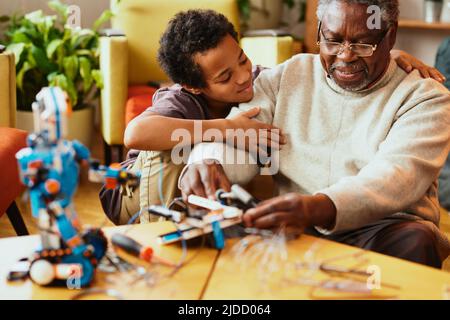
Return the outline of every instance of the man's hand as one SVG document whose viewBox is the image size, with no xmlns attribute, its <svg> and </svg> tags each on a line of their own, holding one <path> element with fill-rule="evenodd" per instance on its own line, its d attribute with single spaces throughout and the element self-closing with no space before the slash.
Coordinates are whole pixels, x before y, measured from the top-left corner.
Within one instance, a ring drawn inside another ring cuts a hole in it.
<svg viewBox="0 0 450 320">
<path fill-rule="evenodd" d="M 241 113 L 229 119 L 224 120 L 227 122 L 225 134 L 227 139 L 227 143 L 236 148 L 252 152 L 257 152 L 259 147 L 262 150 L 267 150 L 267 148 L 279 149 L 281 145 L 286 144 L 287 140 L 281 129 L 252 118 L 256 117 L 260 112 L 260 107 L 254 107 L 246 111 Z M 235 133 L 237 133 L 240 128 L 241 129 L 242 138 Z"/>
<path fill-rule="evenodd" d="M 221 164 L 214 160 L 205 160 L 200 163 L 194 163 L 188 166 L 188 167 L 181 179 L 180 183 L 183 199 L 187 201 L 188 196 L 192 194 L 213 199 L 215 199 L 215 193 L 217 189 L 222 189 L 225 191 L 229 192 L 231 187 L 230 183 L 225 173 Z"/>
<path fill-rule="evenodd" d="M 243 221 L 246 226 L 261 229 L 275 229 L 282 226 L 302 229 L 313 226 L 321 227 L 327 229 L 333 229 L 336 217 L 336 209 L 334 204 L 328 196 L 322 194 L 312 195 L 303 195 L 296 193 L 292 193 L 270 199 L 260 203 L 256 208 L 248 210 L 243 217 Z"/>
<path fill-rule="evenodd" d="M 402 50 L 391 50 L 391 57 L 397 62 L 398 66 L 408 73 L 412 72 L 415 68 L 418 70 L 423 78 L 431 78 L 437 81 L 442 83 L 446 81 L 446 79 L 443 74 L 433 67 L 429 66 L 425 64 L 420 60 Z"/>
</svg>

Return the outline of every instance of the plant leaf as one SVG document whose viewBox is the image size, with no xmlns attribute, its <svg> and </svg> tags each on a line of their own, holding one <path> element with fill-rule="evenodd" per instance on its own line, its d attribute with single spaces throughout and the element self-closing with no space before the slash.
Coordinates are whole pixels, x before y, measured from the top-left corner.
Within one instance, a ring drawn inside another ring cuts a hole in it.
<svg viewBox="0 0 450 320">
<path fill-rule="evenodd" d="M 48 45 L 46 49 L 47 58 L 52 59 L 53 56 L 55 52 L 58 48 L 59 46 L 63 44 L 63 40 L 61 39 L 54 39 L 56 40 L 52 40 Z"/>
<path fill-rule="evenodd" d="M 103 89 L 103 78 L 101 73 L 100 70 L 96 69 L 97 70 L 92 70 L 91 74 L 96 84 L 96 85 L 99 89 Z"/>
<path fill-rule="evenodd" d="M 16 77 L 16 81 L 17 87 L 21 90 L 23 90 L 23 80 L 25 73 L 31 69 L 32 69 L 32 66 L 26 61 L 18 72 Z"/>
<path fill-rule="evenodd" d="M 37 67 L 42 70 L 44 74 L 46 74 L 51 72 L 57 67 L 51 63 L 48 58 L 45 52 L 42 48 L 32 45 L 31 48 L 31 53 L 35 61 Z"/>
<path fill-rule="evenodd" d="M 66 56 L 66 50 L 64 45 L 60 45 L 56 50 L 56 62 L 58 65 L 60 70 L 63 70 L 64 67 L 63 66 L 64 57 Z M 53 60 L 55 60 L 54 58 Z"/>
<path fill-rule="evenodd" d="M 42 10 L 37 10 L 35 11 L 34 11 L 25 15 L 25 19 L 33 24 L 37 25 L 43 22 L 44 16 Z"/>
<path fill-rule="evenodd" d="M 90 40 L 96 36 L 95 32 L 91 30 L 87 29 L 83 29 L 74 34 L 71 39 L 71 46 L 74 50 L 75 49 L 79 47 L 84 48 Z"/>
<path fill-rule="evenodd" d="M 80 74 L 82 78 L 86 78 L 89 74 L 90 76 L 91 69 L 91 65 L 90 60 L 84 57 L 80 57 L 79 59 L 80 69 Z"/>
<path fill-rule="evenodd" d="M 94 82 L 94 80 L 90 73 L 84 80 L 83 78 L 83 92 L 86 93 L 90 90 Z"/>
<path fill-rule="evenodd" d="M 68 21 L 66 17 L 70 17 L 69 6 L 57 0 L 48 2 L 50 8 L 57 13 L 52 15 L 45 14 L 41 9 L 25 15 L 12 15 L 5 34 L 7 49 L 15 55 L 16 61 L 18 96 L 22 106 L 29 108 L 29 104 L 35 99 L 35 95 L 42 87 L 50 85 L 61 86 L 68 94 L 71 101 L 74 106 L 91 96 L 100 94 L 98 89 L 103 87 L 102 77 L 99 69 L 98 40 L 99 34 L 93 29 L 71 29 L 66 27 L 65 23 L 61 23 L 61 17 Z M 93 26 L 97 29 L 113 17 L 112 11 L 107 10 L 99 18 Z M 7 19 L 0 16 L 0 20 Z"/>
<path fill-rule="evenodd" d="M 49 83 L 53 83 L 54 79 L 58 74 L 59 73 L 55 71 L 55 72 L 50 73 L 47 77 L 47 79 Z"/>
<path fill-rule="evenodd" d="M 95 31 L 97 31 L 101 25 L 102 25 L 111 19 L 114 15 L 112 11 L 110 10 L 105 10 L 101 15 L 94 23 L 92 29 Z"/>
<path fill-rule="evenodd" d="M 64 4 L 57 0 L 51 0 L 53 1 L 49 1 L 48 4 L 49 8 L 56 12 L 59 16 L 63 18 L 62 22 L 63 22 L 64 25 L 66 21 L 68 16 L 68 5 Z"/>
<path fill-rule="evenodd" d="M 25 34 L 26 33 L 20 32 L 20 28 L 17 32 L 14 32 L 10 38 L 11 38 L 11 43 L 31 43 L 31 42 L 30 38 Z"/>
<path fill-rule="evenodd" d="M 78 74 L 78 69 L 79 67 L 78 58 L 74 55 L 70 56 L 63 59 L 63 65 L 64 71 L 67 76 L 67 78 L 71 80 L 75 80 L 75 79 Z"/>
<path fill-rule="evenodd" d="M 22 32 L 26 34 L 29 38 L 34 40 L 35 42 L 40 41 L 41 38 L 42 40 L 42 37 L 38 30 L 36 26 L 28 21 L 23 20 L 25 21 L 23 21 L 24 26 L 19 29 L 18 32 Z"/>
<path fill-rule="evenodd" d="M 14 43 L 7 46 L 6 50 L 13 53 L 15 57 L 15 61 L 16 67 L 19 63 L 21 58 L 21 56 L 24 51 L 26 45 L 23 43 Z"/>
<path fill-rule="evenodd" d="M 43 30 L 41 30 L 41 34 L 42 32 L 44 36 L 44 40 L 47 44 L 48 40 L 50 31 L 54 25 L 56 21 L 56 17 L 54 16 L 46 16 L 44 19 L 43 26 L 42 24 Z"/>
<path fill-rule="evenodd" d="M 79 58 L 80 70 L 80 74 L 83 80 L 83 91 L 86 92 L 91 88 L 93 82 L 93 78 L 91 72 L 91 62 L 85 57 L 81 57 Z"/>
<path fill-rule="evenodd" d="M 49 83 L 50 86 L 57 86 L 61 88 L 62 90 L 66 91 L 72 104 L 72 106 L 76 106 L 76 105 L 78 101 L 77 92 L 74 85 L 72 81 L 63 74 L 57 74 L 55 75 L 54 75 Z"/>
<path fill-rule="evenodd" d="M 31 51 L 31 50 L 28 49 L 27 52 L 26 56 L 26 60 L 30 65 L 30 66 L 34 68 L 35 67 L 37 66 L 37 63 Z"/>
<path fill-rule="evenodd" d="M 80 50 L 76 50 L 75 53 L 78 56 L 88 56 L 93 57 L 95 56 L 93 52 L 91 50 L 85 49 L 78 49 Z"/>
<path fill-rule="evenodd" d="M 250 18 L 250 10 L 251 12 L 250 5 L 250 0 L 237 0 L 238 7 L 244 21 L 248 21 Z"/>
<path fill-rule="evenodd" d="M 67 91 L 71 100 L 72 106 L 75 107 L 77 106 L 78 102 L 78 96 L 77 91 L 73 82 L 71 79 L 67 79 Z"/>
</svg>

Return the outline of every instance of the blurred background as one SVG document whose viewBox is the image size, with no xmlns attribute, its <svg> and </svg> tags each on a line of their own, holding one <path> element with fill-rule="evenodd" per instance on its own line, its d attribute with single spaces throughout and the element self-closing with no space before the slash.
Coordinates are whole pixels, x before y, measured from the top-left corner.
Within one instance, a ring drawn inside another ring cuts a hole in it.
<svg viewBox="0 0 450 320">
<path fill-rule="evenodd" d="M 401 21 L 396 47 L 407 51 L 430 64 L 434 64 L 437 50 L 444 38 L 450 35 L 450 1 L 400 0 L 400 13 Z M 317 0 L 236 0 L 242 6 L 242 23 L 247 30 L 274 28 L 286 28 L 296 39 L 304 39 L 309 36 L 316 37 L 312 29 L 310 34 L 306 35 L 306 25 L 315 17 L 308 16 L 306 10 L 314 15 Z M 110 0 L 71 0 L 64 3 L 78 5 L 81 9 L 81 21 L 82 27 L 90 27 L 98 16 L 110 6 Z M 18 0 L 12 1 L 0 0 L 0 15 L 11 15 L 17 13 L 25 13 L 40 9 L 49 12 L 46 0 Z M 425 2 L 435 2 L 440 9 L 439 19 L 431 23 L 425 23 L 425 9 L 431 7 Z M 244 16 L 248 11 L 249 15 L 248 21 Z M 443 16 L 445 21 L 440 21 Z"/>
</svg>

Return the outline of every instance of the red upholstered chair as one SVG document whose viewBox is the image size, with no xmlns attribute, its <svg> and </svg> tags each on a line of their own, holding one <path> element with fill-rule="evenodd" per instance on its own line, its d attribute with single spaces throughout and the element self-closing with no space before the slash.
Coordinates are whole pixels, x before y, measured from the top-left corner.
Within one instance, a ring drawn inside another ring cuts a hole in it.
<svg viewBox="0 0 450 320">
<path fill-rule="evenodd" d="M 16 197 L 20 195 L 24 188 L 19 179 L 18 167 L 15 155 L 20 149 L 26 146 L 26 140 L 27 132 L 12 128 L 0 127 L 0 166 L 1 170 L 0 187 L 0 217 L 6 212 L 7 215 L 16 233 L 20 236 L 29 234 L 19 210 L 15 202 Z"/>
<path fill-rule="evenodd" d="M 130 86 L 128 89 L 128 98 L 125 109 L 125 128 L 129 122 L 148 108 L 152 105 L 152 100 L 153 94 L 157 91 L 157 87 L 145 86 Z"/>
</svg>

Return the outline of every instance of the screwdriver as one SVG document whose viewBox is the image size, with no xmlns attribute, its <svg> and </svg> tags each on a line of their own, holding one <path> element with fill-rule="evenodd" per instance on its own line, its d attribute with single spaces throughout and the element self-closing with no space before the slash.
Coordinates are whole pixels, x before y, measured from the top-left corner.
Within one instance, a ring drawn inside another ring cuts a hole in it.
<svg viewBox="0 0 450 320">
<path fill-rule="evenodd" d="M 114 234 L 111 239 L 111 241 L 114 247 L 117 247 L 123 250 L 127 253 L 131 255 L 149 263 L 154 262 L 163 264 L 167 266 L 173 267 L 177 266 L 174 263 L 166 259 L 154 255 L 154 251 L 152 247 L 148 246 L 143 246 L 138 242 L 131 238 L 125 235 L 121 234 Z"/>
</svg>

